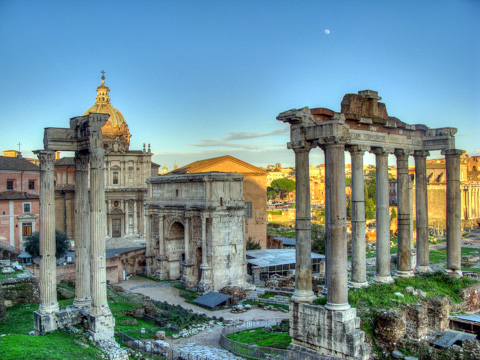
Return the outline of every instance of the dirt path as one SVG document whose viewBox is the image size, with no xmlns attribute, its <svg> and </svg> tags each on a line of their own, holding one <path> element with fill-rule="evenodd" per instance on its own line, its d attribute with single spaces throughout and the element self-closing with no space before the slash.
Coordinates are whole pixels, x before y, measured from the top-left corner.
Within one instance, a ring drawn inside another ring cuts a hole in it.
<svg viewBox="0 0 480 360">
<path fill-rule="evenodd" d="M 251 320 L 266 319 L 279 319 L 288 318 L 290 314 L 277 311 L 268 311 L 254 307 L 254 308 L 244 313 L 232 313 L 228 310 L 223 310 L 211 311 L 186 302 L 184 298 L 180 297 L 179 290 L 171 286 L 167 283 L 157 282 L 138 276 L 133 276 L 132 278 L 117 285 L 130 292 L 142 294 L 158 301 L 166 301 L 171 304 L 180 305 L 186 309 L 190 309 L 198 313 L 203 313 L 210 317 L 214 316 L 235 319 Z M 188 338 L 182 338 L 176 339 L 168 338 L 164 340 L 169 343 L 172 348 L 181 345 L 193 343 L 215 348 L 222 348 L 219 342 L 222 326 L 217 326 L 203 331 L 198 334 Z"/>
</svg>

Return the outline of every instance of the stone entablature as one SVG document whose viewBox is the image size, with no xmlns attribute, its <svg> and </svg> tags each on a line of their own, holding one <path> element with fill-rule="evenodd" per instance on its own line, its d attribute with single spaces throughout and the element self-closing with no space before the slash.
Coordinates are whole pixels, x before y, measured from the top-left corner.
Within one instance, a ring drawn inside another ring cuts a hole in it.
<svg viewBox="0 0 480 360">
<path fill-rule="evenodd" d="M 245 202 L 243 196 L 243 178 L 242 174 L 220 173 L 201 173 L 197 174 L 183 174 L 152 177 L 147 180 L 148 198 L 145 206 L 147 217 L 147 274 L 162 280 L 181 280 L 187 288 L 196 288 L 202 292 L 217 291 L 226 286 L 244 286 L 246 277 L 245 232 Z"/>
</svg>

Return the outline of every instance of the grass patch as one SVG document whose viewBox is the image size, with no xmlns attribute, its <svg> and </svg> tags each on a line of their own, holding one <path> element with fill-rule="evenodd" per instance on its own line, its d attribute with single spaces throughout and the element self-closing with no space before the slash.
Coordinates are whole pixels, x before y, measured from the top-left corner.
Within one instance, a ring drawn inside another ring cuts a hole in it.
<svg viewBox="0 0 480 360">
<path fill-rule="evenodd" d="M 14 272 L 10 273 L 5 273 L 7 274 L 0 273 L 0 281 L 11 279 L 16 279 L 18 275 L 20 275 L 24 273 L 24 271 L 22 270 L 14 270 Z"/>
<path fill-rule="evenodd" d="M 289 346 L 291 342 L 291 338 L 288 333 L 269 332 L 262 327 L 260 328 L 246 330 L 228 335 L 227 338 L 237 342 L 248 344 L 252 344 L 253 343 L 259 346 L 275 348 L 281 349 L 285 349 Z"/>
<path fill-rule="evenodd" d="M 444 249 L 434 250 L 430 250 L 430 264 L 446 263 L 447 259 L 446 248 L 442 248 Z M 479 255 L 480 253 L 480 249 L 474 248 L 462 247 L 461 250 L 461 256 L 475 255 Z"/>
</svg>

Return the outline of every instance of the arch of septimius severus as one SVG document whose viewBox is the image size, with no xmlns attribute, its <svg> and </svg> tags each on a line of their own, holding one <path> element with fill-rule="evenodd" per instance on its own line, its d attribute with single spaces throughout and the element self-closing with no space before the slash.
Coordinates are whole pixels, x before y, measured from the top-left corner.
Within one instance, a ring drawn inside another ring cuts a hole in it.
<svg viewBox="0 0 480 360">
<path fill-rule="evenodd" d="M 447 196 L 447 273 L 461 277 L 461 229 L 460 150 L 455 149 L 455 128 L 443 128 L 431 129 L 424 125 L 409 125 L 387 114 L 385 104 L 377 101 L 381 99 L 376 91 L 366 90 L 358 93 L 345 95 L 341 104 L 341 111 L 337 112 L 324 108 L 307 108 L 290 110 L 280 113 L 276 119 L 290 124 L 290 142 L 286 145 L 295 152 L 296 184 L 296 231 L 297 237 L 295 290 L 292 300 L 290 323 L 293 347 L 339 356 L 349 359 L 367 359 L 370 353 L 354 309 L 348 304 L 348 277 L 346 225 L 345 162 L 345 151 L 350 152 L 352 167 L 352 267 L 351 285 L 358 287 L 367 286 L 366 269 L 363 158 L 366 150 L 376 155 L 376 198 L 377 244 L 375 281 L 385 283 L 393 282 L 391 274 L 389 224 L 388 154 L 395 154 L 397 161 L 398 214 L 398 277 L 414 276 L 411 265 L 412 242 L 410 228 L 411 222 L 408 165 L 408 157 L 413 155 L 415 162 L 416 190 L 417 273 L 429 272 L 428 223 L 426 160 L 430 151 L 439 150 L 446 156 Z M 318 146 L 325 152 L 326 186 L 326 222 L 327 302 L 325 306 L 311 305 L 313 298 L 311 275 L 311 233 L 309 171 L 309 151 Z"/>
<path fill-rule="evenodd" d="M 40 304 L 39 309 L 34 314 L 34 328 L 36 334 L 44 333 L 87 320 L 89 332 L 95 340 L 111 340 L 114 336 L 114 320 L 107 302 L 105 244 L 106 222 L 105 209 L 105 151 L 102 145 L 102 127 L 108 119 L 109 114 L 92 114 L 70 119 L 70 128 L 46 128 L 44 135 L 44 150 L 35 151 L 40 161 L 40 270 L 39 274 Z M 54 151 L 75 151 L 75 203 L 76 277 L 75 298 L 72 308 L 60 309 L 57 299 L 56 282 L 54 172 Z"/>
</svg>

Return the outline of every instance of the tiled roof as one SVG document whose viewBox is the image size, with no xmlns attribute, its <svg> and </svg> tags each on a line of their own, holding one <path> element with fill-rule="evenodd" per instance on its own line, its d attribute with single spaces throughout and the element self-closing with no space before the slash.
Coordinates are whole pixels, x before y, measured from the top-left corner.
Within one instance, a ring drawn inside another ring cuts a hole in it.
<svg viewBox="0 0 480 360">
<path fill-rule="evenodd" d="M 54 163 L 55 166 L 74 166 L 74 157 L 62 157 L 62 158 L 55 160 Z"/>
<path fill-rule="evenodd" d="M 39 195 L 31 194 L 25 192 L 11 191 L 3 191 L 5 192 L 0 192 L 0 200 L 15 200 L 34 199 L 39 199 Z"/>
<path fill-rule="evenodd" d="M 35 171 L 39 172 L 40 170 L 39 166 L 38 166 L 23 158 L 15 157 L 10 157 L 0 156 L 0 170 L 24 171 Z"/>
<path fill-rule="evenodd" d="M 209 167 L 214 165 L 219 164 L 225 161 L 232 161 L 240 165 L 251 169 L 250 173 L 259 173 L 263 174 L 266 173 L 264 169 L 256 167 L 250 164 L 226 154 L 225 156 L 218 157 L 207 159 L 197 161 L 179 168 L 168 173 L 169 174 L 177 174 L 196 173 L 203 172 L 203 170 Z"/>
</svg>

